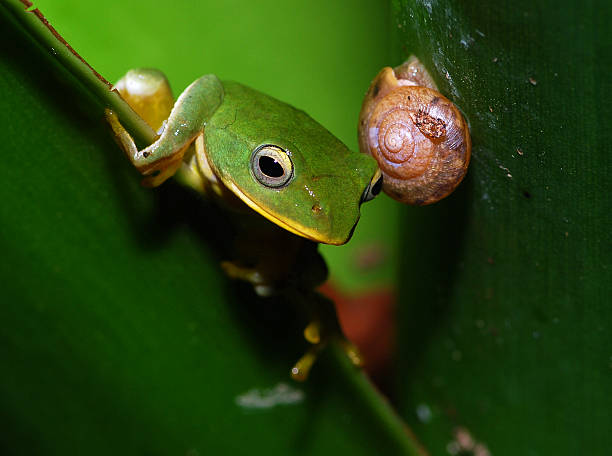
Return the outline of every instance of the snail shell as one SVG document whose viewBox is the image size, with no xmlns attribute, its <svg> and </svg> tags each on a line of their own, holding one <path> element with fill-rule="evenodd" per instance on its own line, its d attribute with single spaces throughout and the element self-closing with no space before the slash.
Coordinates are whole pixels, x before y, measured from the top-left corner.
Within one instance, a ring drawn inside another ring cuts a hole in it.
<svg viewBox="0 0 612 456">
<path fill-rule="evenodd" d="M 463 116 L 452 102 L 440 94 L 429 74 L 415 56 L 395 69 L 384 67 L 372 82 L 364 100 L 359 120 L 359 143 L 361 151 L 375 157 L 383 175 L 383 190 L 391 197 L 406 204 L 419 205 L 431 204 L 449 195 L 465 176 L 470 159 L 471 143 L 468 126 Z"/>
</svg>

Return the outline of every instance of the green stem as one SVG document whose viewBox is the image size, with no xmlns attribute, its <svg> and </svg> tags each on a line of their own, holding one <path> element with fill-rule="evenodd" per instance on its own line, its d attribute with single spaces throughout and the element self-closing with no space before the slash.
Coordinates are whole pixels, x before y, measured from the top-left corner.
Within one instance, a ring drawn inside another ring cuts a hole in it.
<svg viewBox="0 0 612 456">
<path fill-rule="evenodd" d="M 346 348 L 338 337 L 331 337 L 329 343 L 329 349 L 344 377 L 352 388 L 355 394 L 378 420 L 382 428 L 386 430 L 390 438 L 405 455 L 412 456 L 427 456 L 427 452 L 412 433 L 387 400 L 372 383 L 364 372 L 353 364 L 347 355 Z M 329 298 L 313 290 L 310 294 L 305 292 L 287 294 L 288 301 L 298 304 L 304 312 L 308 320 L 314 316 L 322 322 L 326 331 L 343 333 L 335 311 L 335 305 Z"/>
<path fill-rule="evenodd" d="M 0 0 L 0 5 L 6 9 L 27 31 L 32 38 L 44 49 L 56 59 L 60 65 L 70 73 L 105 106 L 110 108 L 117 113 L 122 123 L 138 142 L 145 144 L 149 144 L 155 140 L 155 132 L 140 118 L 103 77 L 92 68 L 59 34 L 48 22 L 38 9 L 32 9 L 33 4 L 27 0 Z"/>
<path fill-rule="evenodd" d="M 385 397 L 376 388 L 364 372 L 353 365 L 348 358 L 341 344 L 337 340 L 330 342 L 330 349 L 341 371 L 361 400 L 365 403 L 367 407 L 380 421 L 383 428 L 388 432 L 389 436 L 406 455 L 413 456 L 427 456 L 428 454 L 411 431 L 399 416 Z"/>
<path fill-rule="evenodd" d="M 5 9 L 19 22 L 33 39 L 47 52 L 51 54 L 63 68 L 73 75 L 102 105 L 115 111 L 123 124 L 139 143 L 150 144 L 155 140 L 155 133 L 131 108 L 102 76 L 93 69 L 55 30 L 38 10 L 27 0 L 0 0 L 0 9 Z M 364 373 L 352 365 L 343 349 L 338 343 L 334 342 L 331 346 L 331 350 L 343 374 L 365 404 L 380 421 L 384 428 L 388 430 L 390 436 L 407 456 L 423 456 L 427 454 L 388 402 L 372 384 Z M 180 181 L 181 176 L 178 172 L 176 176 Z"/>
</svg>

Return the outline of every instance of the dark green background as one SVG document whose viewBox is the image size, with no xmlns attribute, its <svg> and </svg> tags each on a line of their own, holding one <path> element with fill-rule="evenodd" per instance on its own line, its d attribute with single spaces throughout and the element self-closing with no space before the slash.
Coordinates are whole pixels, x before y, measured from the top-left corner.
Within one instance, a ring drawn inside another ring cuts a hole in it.
<svg viewBox="0 0 612 456">
<path fill-rule="evenodd" d="M 400 409 L 433 454 L 444 454 L 454 427 L 463 426 L 495 455 L 547 455 L 608 454 L 612 445 L 612 341 L 610 199 L 610 85 L 608 74 L 612 65 L 611 6 L 604 2 L 514 2 L 394 1 L 394 17 L 398 36 L 393 59 L 405 52 L 416 52 L 431 70 L 443 93 L 449 95 L 463 110 L 470 123 L 474 146 L 472 164 L 466 181 L 453 197 L 433 207 L 405 210 L 403 218 L 403 281 L 400 307 L 401 367 L 397 381 L 402 393 Z M 430 419 L 418 420 L 416 409 L 430 411 Z"/>
</svg>

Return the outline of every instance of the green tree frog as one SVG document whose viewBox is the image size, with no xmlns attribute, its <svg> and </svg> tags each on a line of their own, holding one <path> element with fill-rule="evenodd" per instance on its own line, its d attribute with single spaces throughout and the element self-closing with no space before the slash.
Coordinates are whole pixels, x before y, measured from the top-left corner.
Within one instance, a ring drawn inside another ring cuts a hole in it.
<svg viewBox="0 0 612 456">
<path fill-rule="evenodd" d="M 121 95 L 158 134 L 157 140 L 140 151 L 113 111 L 105 112 L 117 141 L 132 163 L 145 177 L 142 185 L 157 186 L 178 172 L 183 183 L 230 209 L 242 227 L 232 261 L 223 262 L 222 267 L 229 276 L 251 282 L 258 294 L 284 293 L 309 306 L 314 302 L 313 321 L 305 330 L 306 339 L 314 345 L 292 370 L 294 378 L 300 379 L 305 377 L 317 353 L 337 326 L 335 316 L 330 316 L 330 303 L 313 291 L 327 276 L 325 264 L 317 252 L 318 243 L 341 245 L 349 240 L 359 218 L 361 204 L 374 198 L 382 189 L 382 178 L 377 163 L 370 156 L 352 151 L 304 112 L 255 90 L 235 82 L 221 81 L 214 75 L 205 75 L 188 86 L 174 102 L 166 77 L 156 69 L 138 69 L 129 71 L 115 86 Z M 345 343 L 349 355 L 357 365 L 359 359 L 354 349 Z"/>
</svg>

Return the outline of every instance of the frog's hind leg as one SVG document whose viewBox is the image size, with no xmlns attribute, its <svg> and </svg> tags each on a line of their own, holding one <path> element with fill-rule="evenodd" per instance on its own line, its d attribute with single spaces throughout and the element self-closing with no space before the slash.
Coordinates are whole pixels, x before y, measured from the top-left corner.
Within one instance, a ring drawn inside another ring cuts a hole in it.
<svg viewBox="0 0 612 456">
<path fill-rule="evenodd" d="M 134 103 L 134 107 L 154 128 L 158 126 L 158 139 L 146 148 L 138 150 L 132 137 L 121 124 L 116 114 L 108 109 L 104 112 L 118 143 L 123 149 L 132 163 L 143 175 L 148 176 L 142 183 L 147 186 L 157 186 L 173 175 L 180 166 L 185 152 L 197 136 L 202 133 L 204 125 L 223 101 L 223 86 L 215 75 L 205 75 L 194 82 L 180 95 L 166 119 L 160 120 L 167 114 L 171 93 L 163 75 L 156 70 L 132 70 L 136 73 L 128 73 L 118 84 L 120 93 L 124 92 L 130 104 Z M 147 100 L 152 101 L 149 106 Z M 142 84 L 135 83 L 134 79 Z"/>
<path fill-rule="evenodd" d="M 318 357 L 320 352 L 330 343 L 336 343 L 355 367 L 363 367 L 363 359 L 359 351 L 355 345 L 346 339 L 342 333 L 338 330 L 331 330 L 331 332 L 327 329 L 321 327 L 321 321 L 315 320 L 304 329 L 304 337 L 309 343 L 313 344 L 291 369 L 291 377 L 297 381 L 305 381 L 308 377 L 310 371 Z M 327 331 L 322 333 L 319 331 Z"/>
<path fill-rule="evenodd" d="M 291 376 L 294 380 L 301 381 L 306 380 L 313 365 L 317 359 L 321 351 L 329 344 L 337 344 L 355 367 L 363 367 L 363 359 L 356 346 L 346 339 L 340 328 L 335 311 L 335 305 L 329 300 L 316 292 L 309 295 L 308 302 L 313 306 L 313 316 L 311 321 L 304 330 L 304 338 L 312 345 L 307 351 L 296 363 L 291 370 Z"/>
<path fill-rule="evenodd" d="M 308 377 L 310 371 L 314 363 L 318 357 L 320 352 L 324 349 L 326 344 L 318 343 L 309 348 L 305 354 L 298 360 L 291 370 L 291 376 L 293 380 L 300 381 L 305 381 Z"/>
</svg>

